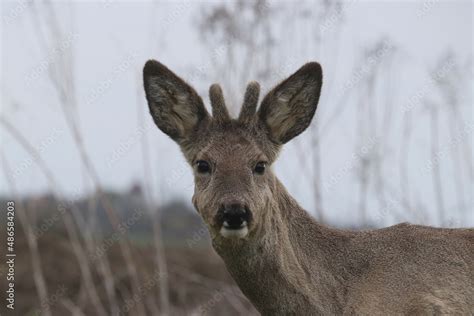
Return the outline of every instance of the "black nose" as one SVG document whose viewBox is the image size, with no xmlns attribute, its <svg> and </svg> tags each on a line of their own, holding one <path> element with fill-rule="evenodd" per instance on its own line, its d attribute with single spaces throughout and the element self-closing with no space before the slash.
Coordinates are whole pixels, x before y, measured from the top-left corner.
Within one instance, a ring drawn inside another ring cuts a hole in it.
<svg viewBox="0 0 474 316">
<path fill-rule="evenodd" d="M 228 204 L 222 205 L 219 209 L 217 216 L 219 224 L 228 229 L 239 229 L 250 223 L 252 215 L 249 209 L 243 205 L 237 203 Z"/>
</svg>

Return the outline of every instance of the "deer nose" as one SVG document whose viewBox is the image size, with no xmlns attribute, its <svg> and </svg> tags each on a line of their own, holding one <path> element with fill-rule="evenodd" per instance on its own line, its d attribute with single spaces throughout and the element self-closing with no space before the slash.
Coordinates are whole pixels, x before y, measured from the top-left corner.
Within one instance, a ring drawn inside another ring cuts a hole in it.
<svg viewBox="0 0 474 316">
<path fill-rule="evenodd" d="M 240 229 L 247 226 L 251 220 L 252 215 L 249 209 L 245 206 L 241 204 L 235 203 L 230 204 L 225 204 L 221 206 L 218 212 L 218 217 L 220 220 L 222 226 L 227 229 Z"/>
</svg>

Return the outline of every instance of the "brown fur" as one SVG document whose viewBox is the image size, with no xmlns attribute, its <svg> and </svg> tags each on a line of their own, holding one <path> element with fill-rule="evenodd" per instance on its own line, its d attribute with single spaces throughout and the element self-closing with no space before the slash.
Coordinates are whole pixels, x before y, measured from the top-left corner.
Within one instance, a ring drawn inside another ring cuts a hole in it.
<svg viewBox="0 0 474 316">
<path fill-rule="evenodd" d="M 310 123 L 316 109 L 322 83 L 321 67 L 316 63 L 307 64 L 267 94 L 255 115 L 259 91 L 258 84 L 252 83 L 247 90 L 242 111 L 238 120 L 228 119 L 219 87 L 210 90 L 214 110 L 221 119 L 216 119 L 208 115 L 195 91 L 165 67 L 156 61 L 150 61 L 145 65 L 144 76 L 145 88 L 152 116 L 160 129 L 178 142 L 186 158 L 195 171 L 195 191 L 192 201 L 208 226 L 215 249 L 224 260 L 228 269 L 244 293 L 261 313 L 267 315 L 387 315 L 437 315 L 446 314 L 469 315 L 474 311 L 474 229 L 444 229 L 402 224 L 378 230 L 354 232 L 330 228 L 316 222 L 292 198 L 269 168 L 262 175 L 252 172 L 256 162 L 265 161 L 269 167 L 275 161 L 281 146 L 304 131 Z M 253 219 L 244 238 L 225 238 L 220 234 L 216 216 L 219 205 L 229 201 L 241 203 L 251 210 Z M 207 174 L 197 173 L 195 165 L 199 159 L 210 163 L 211 172 Z"/>
</svg>

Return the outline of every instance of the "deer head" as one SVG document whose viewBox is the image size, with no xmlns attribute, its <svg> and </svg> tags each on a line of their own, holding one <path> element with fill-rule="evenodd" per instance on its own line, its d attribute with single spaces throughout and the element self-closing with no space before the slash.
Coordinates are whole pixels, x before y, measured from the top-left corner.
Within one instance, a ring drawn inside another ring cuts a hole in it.
<svg viewBox="0 0 474 316">
<path fill-rule="evenodd" d="M 193 204 L 206 223 L 213 238 L 249 239 L 259 235 L 270 221 L 272 206 L 276 198 L 274 189 L 276 179 L 271 168 L 282 146 L 305 130 L 309 125 L 314 115 L 319 99 L 322 82 L 322 71 L 320 65 L 314 62 L 308 63 L 269 92 L 263 99 L 257 112 L 260 88 L 258 83 L 252 82 L 247 86 L 241 111 L 237 119 L 231 118 L 226 107 L 222 91 L 218 84 L 211 85 L 209 92 L 212 110 L 212 117 L 207 111 L 201 98 L 192 87 L 159 62 L 151 60 L 147 62 L 144 68 L 144 85 L 151 115 L 159 128 L 179 145 L 186 159 L 194 170 L 195 182 L 195 191 L 193 197 Z"/>
</svg>

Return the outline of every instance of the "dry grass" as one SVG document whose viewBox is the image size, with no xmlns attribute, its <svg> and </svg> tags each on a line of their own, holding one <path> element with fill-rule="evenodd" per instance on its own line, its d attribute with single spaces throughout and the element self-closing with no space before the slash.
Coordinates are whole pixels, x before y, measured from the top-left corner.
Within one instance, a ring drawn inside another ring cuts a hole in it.
<svg viewBox="0 0 474 316">
<path fill-rule="evenodd" d="M 68 315 L 74 310 L 80 314 L 89 315 L 98 315 L 98 311 L 91 303 L 81 275 L 81 270 L 68 236 L 59 229 L 49 231 L 37 239 L 43 273 L 48 289 L 48 298 L 46 302 L 40 301 L 32 277 L 32 260 L 23 229 L 18 229 L 16 239 L 17 258 L 16 273 L 16 291 L 17 303 L 15 311 L 18 315 L 33 315 L 42 314 L 46 308 L 50 309 L 52 315 Z M 200 246 L 194 249 L 184 246 L 166 247 L 168 270 L 170 315 L 223 315 L 257 314 L 253 308 L 237 287 L 227 272 L 223 263 L 210 246 Z M 115 286 L 114 290 L 117 300 L 120 315 L 137 315 L 137 305 L 142 305 L 146 315 L 155 315 L 160 312 L 159 299 L 159 277 L 153 255 L 153 245 L 144 243 L 132 243 L 131 253 L 137 267 L 140 288 L 138 292 L 134 291 L 120 247 L 120 241 L 112 245 L 104 254 L 110 263 Z M 103 276 L 94 260 L 89 255 L 84 262 L 88 262 L 99 300 L 108 315 L 113 314 L 108 299 Z M 4 267 L 0 266 L 3 272 Z"/>
</svg>

